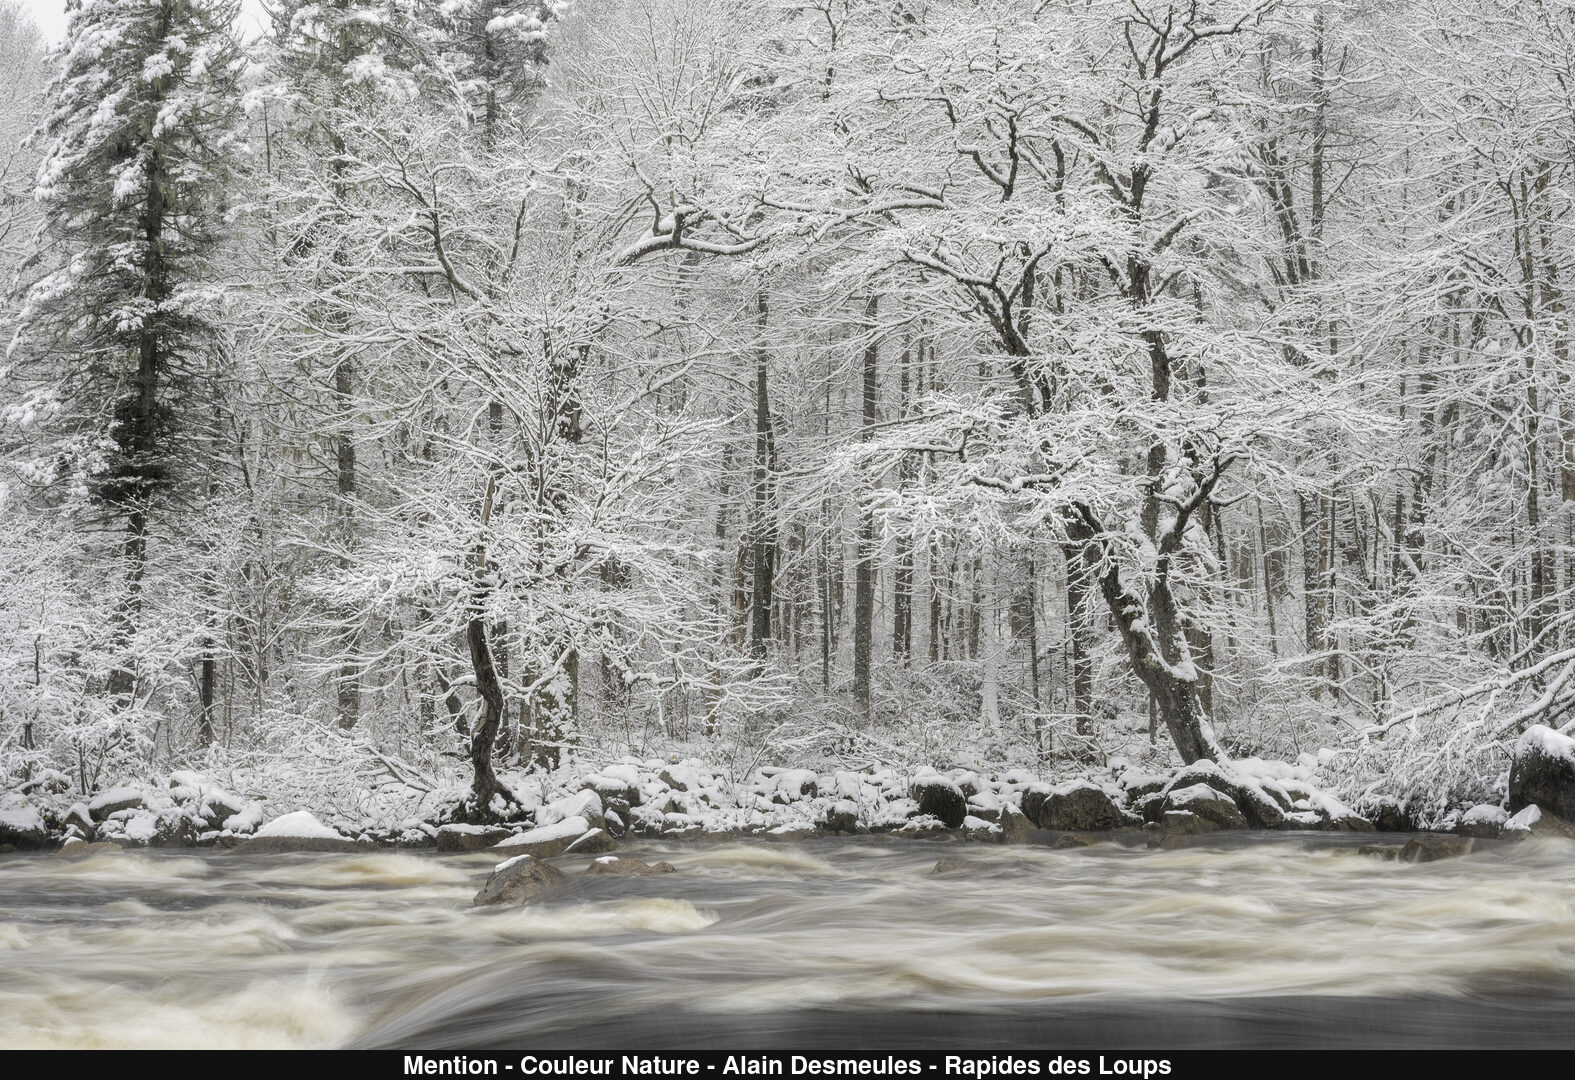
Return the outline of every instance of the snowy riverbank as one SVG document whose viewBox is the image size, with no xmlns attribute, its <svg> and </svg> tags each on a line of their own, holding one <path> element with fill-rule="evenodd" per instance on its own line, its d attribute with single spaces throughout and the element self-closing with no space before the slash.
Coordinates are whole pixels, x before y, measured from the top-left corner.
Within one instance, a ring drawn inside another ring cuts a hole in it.
<svg viewBox="0 0 1575 1080">
<path fill-rule="evenodd" d="M 1021 841 L 1040 829 L 1068 836 L 1143 829 L 1155 845 L 1225 829 L 1414 831 L 1418 823 L 1396 804 L 1349 807 L 1318 782 L 1319 757 L 1304 754 L 1297 763 L 1240 758 L 1221 765 L 1206 760 L 1158 774 L 1123 760 L 1049 781 L 1021 768 L 1000 771 L 870 768 L 856 771 L 758 767 L 739 777 L 695 759 L 669 761 L 629 757 L 573 768 L 516 787 L 526 809 L 512 821 L 474 825 L 453 820 L 460 793 L 411 793 L 410 814 L 363 821 L 240 795 L 211 775 L 181 769 L 153 783 L 112 785 L 88 799 L 70 797 L 61 779 L 46 777 L 0 797 L 0 850 L 40 850 L 91 843 L 131 847 L 222 847 L 248 851 L 339 850 L 361 845 L 420 847 L 542 857 L 611 850 L 624 838 L 754 837 L 789 840 L 820 834 L 962 835 L 980 841 Z M 1575 742 L 1548 729 L 1535 727 L 1520 742 L 1505 805 L 1479 805 L 1451 815 L 1442 826 L 1470 837 L 1566 834 L 1566 793 L 1575 789 Z"/>
</svg>

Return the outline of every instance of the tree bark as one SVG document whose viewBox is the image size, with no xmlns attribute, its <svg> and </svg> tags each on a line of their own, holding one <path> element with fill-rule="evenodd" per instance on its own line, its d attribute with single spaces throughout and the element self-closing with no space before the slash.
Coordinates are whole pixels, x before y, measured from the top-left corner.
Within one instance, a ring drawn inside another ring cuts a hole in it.
<svg viewBox="0 0 1575 1080">
<path fill-rule="evenodd" d="M 874 611 L 875 546 L 873 513 L 867 505 L 861 508 L 856 541 L 853 647 L 853 693 L 856 705 L 867 722 L 871 711 L 870 701 Z M 868 439 L 875 424 L 878 394 L 878 338 L 876 322 L 879 300 L 871 296 L 866 303 L 864 315 L 870 338 L 863 353 L 862 375 L 861 442 Z"/>
</svg>

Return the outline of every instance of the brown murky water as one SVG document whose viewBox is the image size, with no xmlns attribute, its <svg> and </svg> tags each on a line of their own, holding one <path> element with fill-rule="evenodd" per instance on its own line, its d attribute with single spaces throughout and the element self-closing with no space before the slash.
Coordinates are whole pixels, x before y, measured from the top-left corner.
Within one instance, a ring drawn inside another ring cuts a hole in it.
<svg viewBox="0 0 1575 1080">
<path fill-rule="evenodd" d="M 625 854 L 674 862 L 680 873 L 651 878 L 592 877 L 576 881 L 545 905 L 474 911 L 469 902 L 495 858 L 395 853 L 255 857 L 144 853 L 80 859 L 11 855 L 0 860 L 0 1047 L 400 1047 L 459 1050 L 869 1049 L 1166 1048 L 1231 1045 L 1575 1046 L 1575 843 L 1543 839 L 1426 865 L 1386 864 L 1328 837 L 1270 837 L 1207 848 L 1154 852 L 1111 845 L 1068 851 L 882 839 L 629 848 Z M 939 878 L 928 873 L 940 855 L 968 857 L 977 867 Z"/>
</svg>

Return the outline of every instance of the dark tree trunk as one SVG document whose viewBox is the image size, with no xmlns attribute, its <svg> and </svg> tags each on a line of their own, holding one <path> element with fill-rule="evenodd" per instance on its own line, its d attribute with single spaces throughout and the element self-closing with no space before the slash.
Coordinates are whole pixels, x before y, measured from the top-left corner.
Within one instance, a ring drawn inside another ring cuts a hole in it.
<svg viewBox="0 0 1575 1080">
<path fill-rule="evenodd" d="M 760 338 L 756 348 L 754 389 L 755 453 L 752 483 L 752 508 L 750 530 L 751 575 L 749 653 L 757 660 L 764 660 L 772 632 L 771 617 L 776 539 L 772 497 L 772 459 L 773 441 L 768 390 L 768 368 L 769 350 L 766 339 L 769 312 L 766 294 L 763 288 L 757 295 L 757 315 Z"/>
<path fill-rule="evenodd" d="M 1103 559 L 1091 564 L 1109 567 L 1102 572 L 1094 571 L 1100 591 L 1121 635 L 1132 668 L 1153 696 L 1157 710 L 1184 762 L 1191 763 L 1202 758 L 1221 759 L 1224 753 L 1214 740 L 1199 693 L 1197 674 L 1190 658 L 1181 654 L 1185 644 L 1182 621 L 1169 584 L 1168 561 L 1179 549 L 1191 510 L 1179 511 L 1173 532 L 1167 533 L 1159 551 L 1161 568 L 1145 599 L 1124 587 L 1115 558 Z M 1106 542 L 1103 529 L 1088 508 L 1079 504 L 1065 517 L 1068 538 L 1081 549 L 1099 551 Z M 1200 493 L 1200 499 L 1206 499 L 1211 482 Z"/>
<path fill-rule="evenodd" d="M 348 356 L 342 356 L 334 371 L 335 397 L 340 413 L 340 425 L 336 440 L 336 482 L 341 518 L 346 540 L 351 535 L 353 515 L 351 503 L 357 492 L 357 450 L 351 428 L 351 411 L 353 406 L 354 372 L 352 361 Z M 361 691 L 358 666 L 351 658 L 342 665 L 336 688 L 339 727 L 343 730 L 352 730 L 358 721 L 361 707 Z M 359 649 L 359 633 L 351 631 L 345 649 L 352 657 Z M 347 619 L 354 619 L 354 613 L 348 611 L 343 613 Z"/>
<path fill-rule="evenodd" d="M 475 544 L 470 603 L 465 629 L 466 641 L 481 705 L 480 717 L 471 732 L 470 756 L 473 772 L 472 790 L 465 814 L 472 821 L 496 820 L 499 816 L 491 807 L 494 796 L 500 795 L 518 807 L 519 801 L 495 774 L 492 760 L 505 705 L 504 695 L 486 633 L 486 614 L 493 587 L 487 556 L 486 531 L 489 527 L 496 491 L 496 480 L 489 476 L 483 502 L 480 524 L 481 536 Z"/>
<path fill-rule="evenodd" d="M 199 687 L 200 712 L 199 717 L 199 739 L 204 746 L 211 746 L 215 739 L 214 713 L 216 678 L 216 659 L 214 653 L 214 643 L 211 637 L 205 640 L 200 664 Z"/>
<path fill-rule="evenodd" d="M 875 529 L 872 511 L 867 506 L 861 508 L 856 543 L 853 655 L 853 692 L 856 704 L 865 719 L 869 720 L 873 639 L 875 570 Z M 878 298 L 872 297 L 866 302 L 865 315 L 869 340 L 863 353 L 862 378 L 861 440 L 867 440 L 875 424 L 878 399 Z"/>
</svg>

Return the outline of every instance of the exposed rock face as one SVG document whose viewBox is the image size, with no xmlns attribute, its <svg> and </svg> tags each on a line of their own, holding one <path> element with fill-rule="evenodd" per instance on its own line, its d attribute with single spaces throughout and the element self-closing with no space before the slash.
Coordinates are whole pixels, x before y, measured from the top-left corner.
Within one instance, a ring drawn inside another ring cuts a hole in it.
<svg viewBox="0 0 1575 1080">
<path fill-rule="evenodd" d="M 1200 783 L 1183 788 L 1172 789 L 1164 798 L 1163 814 L 1167 816 L 1172 812 L 1188 812 L 1211 823 L 1216 829 L 1244 829 L 1248 827 L 1247 821 L 1234 799 L 1205 784 Z"/>
<path fill-rule="evenodd" d="M 960 788 L 949 780 L 939 776 L 926 776 L 915 779 L 910 789 L 910 796 L 917 802 L 919 814 L 932 816 L 951 828 L 960 828 L 967 815 L 967 801 Z"/>
<path fill-rule="evenodd" d="M 1087 781 L 1075 780 L 1058 786 L 1050 790 L 1039 808 L 1038 824 L 1040 828 L 1068 831 L 1095 832 L 1112 830 L 1127 823 L 1126 815 L 1101 788 Z"/>
<path fill-rule="evenodd" d="M 473 900 L 473 906 L 486 906 L 527 903 L 537 899 L 555 886 L 567 880 L 565 875 L 554 867 L 526 853 L 498 865 Z"/>
<path fill-rule="evenodd" d="M 568 855 L 599 855 L 616 849 L 616 843 L 604 829 L 593 829 L 586 832 L 567 847 L 564 853 Z"/>
<path fill-rule="evenodd" d="M 636 858 L 605 857 L 597 859 L 585 871 L 586 875 L 652 876 L 676 872 L 674 866 L 664 860 L 653 865 Z"/>
<path fill-rule="evenodd" d="M 503 827 L 461 824 L 447 824 L 438 828 L 436 836 L 436 847 L 439 852 L 471 852 L 485 850 L 492 847 L 512 834 L 511 830 Z"/>
<path fill-rule="evenodd" d="M 1575 820 L 1575 740 L 1542 725 L 1534 725 L 1521 736 L 1516 745 L 1509 781 L 1507 808 L 1513 813 L 1532 805 L 1567 821 Z"/>
</svg>

